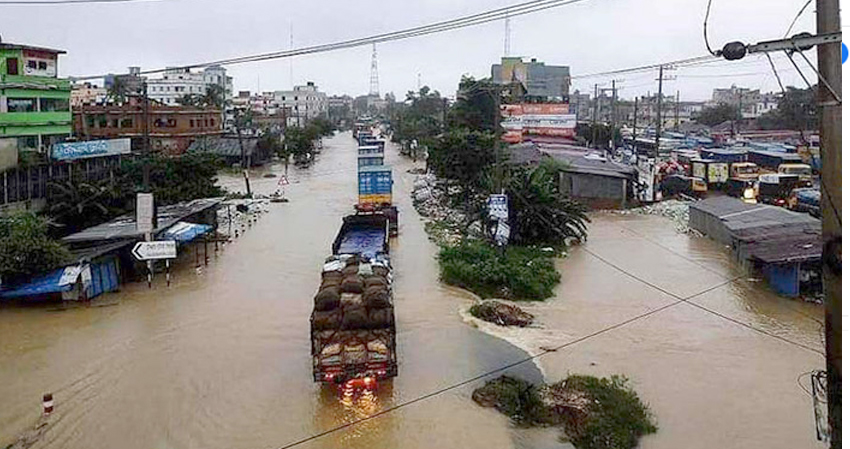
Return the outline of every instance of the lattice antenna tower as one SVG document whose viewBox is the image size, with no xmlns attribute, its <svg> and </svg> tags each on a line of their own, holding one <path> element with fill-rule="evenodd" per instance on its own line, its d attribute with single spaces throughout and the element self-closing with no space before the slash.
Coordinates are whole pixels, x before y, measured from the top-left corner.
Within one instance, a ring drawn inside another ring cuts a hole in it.
<svg viewBox="0 0 850 449">
<path fill-rule="evenodd" d="M 377 53 L 375 44 L 373 44 L 372 58 L 371 63 L 370 87 L 369 96 L 380 97 L 379 82 Z"/>
</svg>

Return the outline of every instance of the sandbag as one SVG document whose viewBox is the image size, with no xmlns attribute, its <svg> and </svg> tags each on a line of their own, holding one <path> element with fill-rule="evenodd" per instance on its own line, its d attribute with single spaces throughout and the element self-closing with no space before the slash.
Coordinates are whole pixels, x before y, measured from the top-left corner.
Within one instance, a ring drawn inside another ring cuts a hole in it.
<svg viewBox="0 0 850 449">
<path fill-rule="evenodd" d="M 377 309 L 385 308 L 391 306 L 389 291 L 385 288 L 378 286 L 374 286 L 367 289 L 363 296 L 365 304 L 370 308 Z"/>
<path fill-rule="evenodd" d="M 349 265 L 345 267 L 342 271 L 342 273 L 345 277 L 350 276 L 357 275 L 359 271 L 359 267 L 358 263 L 353 265 Z"/>
<path fill-rule="evenodd" d="M 374 275 L 377 275 L 386 278 L 389 272 L 388 268 L 382 265 L 374 264 L 376 265 L 372 265 L 372 271 Z"/>
<path fill-rule="evenodd" d="M 322 280 L 335 279 L 340 282 L 344 276 L 344 274 L 340 271 L 328 271 L 322 273 Z"/>
<path fill-rule="evenodd" d="M 342 315 L 339 310 L 335 310 L 331 311 L 314 311 L 312 317 L 312 329 L 319 331 L 328 331 L 337 330 L 340 328 Z"/>
<path fill-rule="evenodd" d="M 324 312 L 336 309 L 340 303 L 340 298 L 339 289 L 332 287 L 321 289 L 314 298 L 315 310 Z"/>
<path fill-rule="evenodd" d="M 366 306 L 362 299 L 362 294 L 356 293 L 342 293 L 340 296 L 340 306 L 345 309 L 352 308 L 361 308 Z"/>
<path fill-rule="evenodd" d="M 387 280 L 383 277 L 379 276 L 370 276 L 364 279 L 364 286 L 367 290 L 371 287 L 376 286 L 380 286 L 387 290 L 388 284 Z"/>
<path fill-rule="evenodd" d="M 365 308 L 353 308 L 345 311 L 342 318 L 341 327 L 342 330 L 355 330 L 368 328 L 369 324 L 369 318 Z"/>
<path fill-rule="evenodd" d="M 394 325 L 393 308 L 382 308 L 380 309 L 372 309 L 368 311 L 369 319 L 369 329 L 384 329 L 392 327 Z"/>
<path fill-rule="evenodd" d="M 338 289 L 343 279 L 339 278 L 328 278 L 330 279 L 323 280 L 321 284 L 320 285 L 319 290 L 322 290 L 326 288 L 334 288 Z"/>
<path fill-rule="evenodd" d="M 357 276 L 349 276 L 345 277 L 340 285 L 340 291 L 344 293 L 362 293 L 364 290 L 364 285 L 362 280 Z"/>
</svg>

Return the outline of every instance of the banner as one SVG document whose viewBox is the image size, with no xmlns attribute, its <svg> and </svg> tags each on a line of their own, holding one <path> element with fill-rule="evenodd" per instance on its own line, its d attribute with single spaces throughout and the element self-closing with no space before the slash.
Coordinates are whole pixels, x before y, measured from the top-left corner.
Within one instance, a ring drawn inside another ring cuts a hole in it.
<svg viewBox="0 0 850 449">
<path fill-rule="evenodd" d="M 121 138 L 123 139 L 101 140 L 85 141 L 54 144 L 51 151 L 52 159 L 57 160 L 71 160 L 104 156 L 110 156 L 131 153 L 131 142 L 129 138 Z"/>
<path fill-rule="evenodd" d="M 506 132 L 503 136 L 503 140 L 512 143 L 522 142 L 522 135 L 531 135 L 565 137 L 570 138 L 575 136 L 575 130 L 577 123 L 576 114 L 569 114 L 569 105 L 565 103 L 545 103 L 539 104 L 528 103 L 524 104 L 513 104 L 501 105 L 501 114 L 503 118 L 501 125 Z"/>
</svg>

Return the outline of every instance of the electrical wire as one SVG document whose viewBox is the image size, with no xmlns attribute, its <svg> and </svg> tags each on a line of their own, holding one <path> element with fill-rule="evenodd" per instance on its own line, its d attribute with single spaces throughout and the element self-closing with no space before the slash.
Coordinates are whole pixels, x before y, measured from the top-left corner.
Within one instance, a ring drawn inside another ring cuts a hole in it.
<svg viewBox="0 0 850 449">
<path fill-rule="evenodd" d="M 35 6 L 67 4 L 71 5 L 75 4 L 120 3 L 128 3 L 151 2 L 162 1 L 160 0 L 35 0 L 31 1 L 15 0 L 0 0 L 0 6 L 6 5 L 15 6 L 26 6 L 31 5 Z"/>
<path fill-rule="evenodd" d="M 785 91 L 784 87 L 780 76 L 771 57 L 769 52 L 765 54 L 770 64 L 772 71 L 775 76 L 778 83 L 781 91 L 784 95 Z"/>
<path fill-rule="evenodd" d="M 683 298 L 663 288 L 641 278 L 625 270 L 587 249 L 582 247 L 581 249 L 599 260 L 605 264 L 633 279 L 667 295 L 680 300 L 680 301 L 730 322 L 734 323 L 758 333 L 767 336 L 808 351 L 821 355 L 825 355 L 822 351 L 779 335 L 774 334 L 734 318 L 725 315 L 712 309 L 691 301 L 692 298 Z M 727 281 L 724 285 L 744 277 L 746 276 L 739 276 Z"/>
<path fill-rule="evenodd" d="M 370 415 L 331 428 L 322 432 L 294 441 L 283 446 L 278 449 L 289 449 L 345 429 L 390 413 L 397 410 L 445 393 L 505 371 L 509 369 L 537 359 L 547 354 L 553 353 L 596 337 L 645 318 L 722 287 L 739 278 L 734 278 L 682 299 L 668 303 L 628 319 L 559 345 L 536 354 L 527 356 L 517 361 L 447 386 L 429 393 L 421 395 Z"/>
<path fill-rule="evenodd" d="M 199 68 L 217 65 L 229 65 L 263 61 L 331 51 L 428 35 L 486 23 L 503 19 L 507 17 L 519 16 L 590 0 L 534 0 L 514 5 L 465 16 L 458 18 L 392 32 L 384 33 L 367 37 L 294 49 L 218 60 L 179 66 L 173 68 L 188 69 Z M 158 74 L 170 69 L 170 67 L 150 70 L 140 71 L 140 75 Z M 75 80 L 87 80 L 103 78 L 105 74 L 88 76 L 71 77 Z"/>
<path fill-rule="evenodd" d="M 792 21 L 783 37 L 783 39 L 788 37 L 799 18 L 800 18 L 807 8 L 812 2 L 812 0 L 807 0 L 807 1 L 800 10 L 797 14 Z"/>
<path fill-rule="evenodd" d="M 708 33 L 708 22 L 710 14 L 712 4 L 712 0 L 708 0 L 707 5 L 704 21 L 703 28 L 703 32 L 704 42 L 707 49 L 709 53 L 713 56 L 718 56 L 719 52 L 714 51 L 711 47 L 709 42 Z"/>
</svg>

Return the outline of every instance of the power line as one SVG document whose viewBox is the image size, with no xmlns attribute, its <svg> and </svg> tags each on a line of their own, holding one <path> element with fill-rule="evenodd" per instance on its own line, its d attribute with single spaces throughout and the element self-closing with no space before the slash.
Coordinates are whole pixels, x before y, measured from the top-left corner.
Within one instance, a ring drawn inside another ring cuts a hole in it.
<svg viewBox="0 0 850 449">
<path fill-rule="evenodd" d="M 788 28 L 783 38 L 787 38 L 796 23 L 805 11 L 808 6 L 812 3 L 812 0 L 807 0 L 807 1 L 800 10 L 794 18 Z"/>
<path fill-rule="evenodd" d="M 734 318 L 725 315 L 721 313 L 691 301 L 694 297 L 683 298 L 663 288 L 641 278 L 625 270 L 605 259 L 593 252 L 585 248 L 580 248 L 605 264 L 626 275 L 639 282 L 667 295 L 680 300 L 680 301 L 730 322 L 734 323 L 758 333 L 765 335 L 819 355 L 826 355 L 817 349 L 776 334 L 771 333 Z M 728 284 L 745 276 L 739 276 L 726 281 Z"/>
<path fill-rule="evenodd" d="M 709 53 L 713 56 L 717 56 L 717 52 L 712 49 L 709 42 L 708 33 L 708 23 L 711 9 L 712 5 L 712 0 L 708 0 L 707 5 L 703 26 L 703 32 L 704 42 L 707 49 Z"/>
<path fill-rule="evenodd" d="M 683 299 L 677 300 L 604 328 L 533 355 L 527 356 L 514 362 L 442 388 L 398 404 L 368 416 L 343 424 L 284 445 L 279 449 L 289 449 L 345 429 L 390 413 L 397 410 L 431 398 L 510 369 L 541 357 L 547 354 L 555 352 L 588 340 L 617 329 L 672 307 L 722 287 L 738 279 L 733 278 Z"/>
<path fill-rule="evenodd" d="M 486 23 L 514 16 L 519 16 L 577 3 L 589 0 L 534 0 L 514 5 L 500 8 L 440 22 L 372 36 L 301 48 L 218 60 L 179 66 L 178 68 L 186 69 L 199 68 L 214 65 L 229 65 L 285 58 L 290 57 L 331 51 L 427 35 Z M 143 75 L 162 73 L 168 69 L 161 68 L 139 72 Z M 102 78 L 106 75 L 94 75 L 94 76 L 72 77 L 76 80 L 86 80 Z"/>
<path fill-rule="evenodd" d="M 31 5 L 35 6 L 44 5 L 71 4 L 84 4 L 107 3 L 132 3 L 145 2 L 162 1 L 160 0 L 35 0 L 31 1 L 17 0 L 0 0 L 0 5 L 9 5 L 24 6 Z"/>
</svg>

